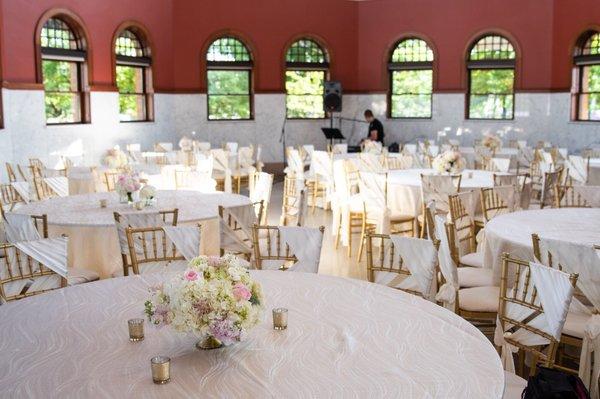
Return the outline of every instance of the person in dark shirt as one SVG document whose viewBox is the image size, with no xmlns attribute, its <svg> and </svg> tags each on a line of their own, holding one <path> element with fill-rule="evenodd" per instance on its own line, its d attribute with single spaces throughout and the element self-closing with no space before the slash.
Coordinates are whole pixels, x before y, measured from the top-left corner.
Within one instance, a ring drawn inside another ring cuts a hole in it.
<svg viewBox="0 0 600 399">
<path fill-rule="evenodd" d="M 382 124 L 379 120 L 374 117 L 373 113 L 370 109 L 366 109 L 364 113 L 365 120 L 369 123 L 368 134 L 365 140 L 370 140 L 380 142 L 383 146 L 384 142 L 384 129 Z"/>
</svg>

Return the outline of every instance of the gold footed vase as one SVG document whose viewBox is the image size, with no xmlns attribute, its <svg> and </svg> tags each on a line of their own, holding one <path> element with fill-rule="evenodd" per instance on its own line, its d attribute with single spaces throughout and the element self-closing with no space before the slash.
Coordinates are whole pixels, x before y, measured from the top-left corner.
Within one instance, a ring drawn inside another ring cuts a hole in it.
<svg viewBox="0 0 600 399">
<path fill-rule="evenodd" d="M 212 336 L 208 336 L 199 340 L 196 344 L 196 348 L 200 350 L 208 350 L 221 348 L 223 345 L 221 342 Z"/>
</svg>

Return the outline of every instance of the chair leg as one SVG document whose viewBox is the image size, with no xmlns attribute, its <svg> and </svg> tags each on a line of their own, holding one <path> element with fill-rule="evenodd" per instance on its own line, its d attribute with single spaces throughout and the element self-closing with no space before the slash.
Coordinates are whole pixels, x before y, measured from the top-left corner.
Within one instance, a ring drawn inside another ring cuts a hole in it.
<svg viewBox="0 0 600 399">
<path fill-rule="evenodd" d="M 311 211 L 313 215 L 315 212 L 316 207 L 316 203 L 318 187 L 316 183 L 315 183 L 313 187 L 312 196 L 312 209 Z"/>
<path fill-rule="evenodd" d="M 341 228 L 342 220 L 343 216 L 340 214 L 338 226 L 336 235 L 335 244 L 335 249 L 337 250 L 339 246 L 340 237 L 341 233 Z"/>
<path fill-rule="evenodd" d="M 362 257 L 362 254 L 365 242 L 366 234 L 366 215 L 363 215 L 361 230 L 360 244 L 358 254 L 358 262 L 360 262 Z"/>
<path fill-rule="evenodd" d="M 420 232 L 420 236 L 419 237 L 423 239 L 424 238 L 425 238 L 426 227 L 427 221 L 424 215 L 423 216 L 423 221 Z M 418 224 L 418 219 L 417 222 Z"/>
<path fill-rule="evenodd" d="M 352 216 L 350 213 L 349 217 L 348 230 L 347 236 L 348 234 L 348 244 L 347 255 L 350 259 L 352 252 L 352 227 L 353 229 L 352 220 Z"/>
</svg>

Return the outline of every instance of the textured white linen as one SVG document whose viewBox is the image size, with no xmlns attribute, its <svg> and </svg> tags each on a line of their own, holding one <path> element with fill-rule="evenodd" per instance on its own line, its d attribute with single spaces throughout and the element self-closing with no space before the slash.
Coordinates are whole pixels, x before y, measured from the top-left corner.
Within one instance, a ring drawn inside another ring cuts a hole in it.
<svg viewBox="0 0 600 399">
<path fill-rule="evenodd" d="M 29 214 L 33 215 L 48 214 L 49 236 L 69 235 L 69 247 L 70 262 L 78 267 L 96 271 L 102 278 L 110 276 L 122 268 L 119 240 L 112 212 L 126 213 L 133 211 L 129 205 L 119 203 L 117 194 L 105 192 L 51 199 L 22 206 L 14 211 L 20 214 Z M 201 253 L 208 255 L 219 255 L 219 244 L 218 205 L 227 207 L 250 204 L 249 198 L 240 195 L 221 193 L 207 194 L 188 190 L 164 191 L 159 190 L 156 197 L 157 205 L 153 207 L 147 207 L 146 211 L 171 209 L 178 208 L 178 225 L 202 225 L 201 246 Z M 102 198 L 108 201 L 107 208 L 100 208 L 99 203 Z"/>
<path fill-rule="evenodd" d="M 318 273 L 323 234 L 319 229 L 314 228 L 291 226 L 280 226 L 279 228 L 282 244 L 288 244 L 291 252 L 298 260 L 287 270 L 291 271 L 311 273 Z"/>
<path fill-rule="evenodd" d="M 388 173 L 388 204 L 392 213 L 405 214 L 417 216 L 421 213 L 422 209 L 421 184 L 420 174 L 430 175 L 437 173 L 432 169 L 408 169 L 404 170 L 390 170 Z M 465 170 L 462 175 L 461 186 L 462 191 L 489 187 L 493 187 L 493 172 L 474 170 Z M 478 192 L 477 195 L 477 211 L 480 213 L 481 209 Z"/>
<path fill-rule="evenodd" d="M 510 158 L 497 158 L 495 157 L 491 159 L 491 162 L 495 171 L 499 172 L 503 172 L 505 173 L 509 172 L 511 160 Z"/>
<path fill-rule="evenodd" d="M 531 261 L 530 266 L 530 286 L 527 292 L 527 298 L 531 299 L 532 288 L 536 287 L 538 295 L 535 303 L 540 304 L 545 312 L 529 320 L 528 318 L 534 314 L 534 310 L 512 302 L 506 302 L 506 317 L 536 328 L 552 336 L 559 341 L 562 330 L 568 312 L 574 289 L 570 282 L 568 274 Z M 523 328 L 518 328 L 513 332 L 508 331 L 514 328 L 513 324 L 505 323 L 503 331 L 501 323 L 497 321 L 494 339 L 494 343 L 502 348 L 502 359 L 505 370 L 514 374 L 515 370 L 513 356 L 517 348 L 507 342 L 504 338 L 508 336 L 514 340 L 526 346 L 543 345 L 550 341 Z M 513 287 L 512 290 L 516 290 L 518 298 L 522 298 L 524 294 L 524 285 L 525 275 L 520 278 L 520 283 L 518 287 Z"/>
<path fill-rule="evenodd" d="M 167 237 L 175 246 L 178 252 L 184 256 L 187 261 L 190 261 L 200 255 L 200 241 L 201 233 L 199 227 L 187 226 L 162 226 L 163 229 Z"/>
<path fill-rule="evenodd" d="M 39 240 L 42 238 L 33 221 L 30 215 L 20 214 L 8 212 L 5 215 L 4 229 L 6 238 L 9 243 L 15 243 L 23 241 L 30 241 Z"/>
<path fill-rule="evenodd" d="M 566 241 L 584 244 L 600 244 L 600 209 L 574 208 L 562 208 L 560 209 L 549 209 L 520 211 L 498 216 L 487 223 L 485 228 L 486 236 L 484 247 L 484 267 L 494 269 L 494 282 L 499 285 L 501 266 L 502 262 L 501 257 L 504 252 L 510 253 L 514 257 L 526 260 L 534 260 L 531 234 L 536 233 L 543 237 L 562 239 Z"/>
<path fill-rule="evenodd" d="M 54 192 L 60 197 L 64 197 L 69 195 L 69 182 L 67 178 L 63 176 L 57 176 L 55 177 L 45 177 L 43 180 L 52 190 Z"/>
<path fill-rule="evenodd" d="M 369 172 L 380 173 L 386 172 L 378 154 L 372 153 L 361 153 L 360 156 L 359 171 Z"/>
<path fill-rule="evenodd" d="M 63 277 L 67 277 L 68 237 L 58 237 L 31 241 L 22 241 L 14 244 L 17 248 L 29 256 L 36 261 L 44 265 L 58 274 Z"/>
<path fill-rule="evenodd" d="M 415 282 L 424 298 L 434 302 L 437 287 L 434 280 L 438 254 L 431 240 L 408 237 L 404 237 L 397 235 L 391 235 L 390 238 L 394 245 L 395 250 L 394 255 L 403 258 L 403 264 L 412 274 L 397 285 L 400 289 L 413 287 Z"/>
<path fill-rule="evenodd" d="M 289 328 L 283 332 L 273 331 L 271 316 L 266 313 L 260 324 L 250 332 L 247 341 L 214 351 L 198 352 L 194 345 L 198 338 L 188 334 L 178 334 L 168 328 L 155 328 L 146 324 L 144 341 L 132 345 L 127 338 L 127 318 L 142 317 L 143 303 L 148 295 L 148 287 L 166 281 L 171 275 L 149 274 L 108 280 L 58 291 L 2 306 L 3 327 L 0 331 L 2 350 L 0 377 L 3 394 L 10 397 L 122 397 L 165 398 L 202 396 L 230 398 L 245 397 L 364 397 L 501 399 L 505 379 L 500 361 L 491 343 L 470 323 L 436 305 L 410 294 L 362 281 L 304 273 L 290 273 L 275 271 L 250 271 L 265 291 L 265 309 L 282 306 L 289 308 Z M 148 359 L 159 353 L 171 357 L 171 382 L 163 386 L 152 384 Z"/>
</svg>

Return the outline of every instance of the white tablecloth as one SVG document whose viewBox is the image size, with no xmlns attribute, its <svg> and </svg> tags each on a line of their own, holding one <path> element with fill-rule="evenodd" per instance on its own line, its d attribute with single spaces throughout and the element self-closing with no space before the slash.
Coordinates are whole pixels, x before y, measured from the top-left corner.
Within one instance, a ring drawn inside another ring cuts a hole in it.
<svg viewBox="0 0 600 399">
<path fill-rule="evenodd" d="M 421 174 L 431 174 L 435 173 L 433 169 L 407 169 L 405 170 L 393 170 L 388 172 L 388 205 L 393 212 L 397 212 L 405 214 L 417 215 L 421 213 L 422 200 L 421 191 Z M 490 187 L 493 186 L 493 172 L 477 170 L 465 170 L 462 175 L 461 186 L 461 191 Z"/>
<path fill-rule="evenodd" d="M 485 233 L 484 258 L 484 267 L 493 268 L 495 278 L 499 283 L 502 264 L 501 256 L 505 251 L 513 256 L 525 260 L 533 260 L 533 250 L 531 234 L 536 233 L 541 236 L 587 244 L 600 244 L 600 209 L 574 208 L 563 208 L 561 209 L 550 209 L 521 211 L 496 217 L 486 224 Z"/>
<path fill-rule="evenodd" d="M 15 212 L 36 215 L 47 214 L 50 236 L 65 234 L 70 238 L 69 251 L 70 265 L 97 271 L 103 279 L 121 268 L 122 263 L 113 212 L 134 212 L 133 208 L 126 204 L 119 204 L 117 193 L 94 193 L 51 199 L 22 206 Z M 157 191 L 157 210 L 179 209 L 178 224 L 202 224 L 201 249 L 202 253 L 219 254 L 218 204 L 226 207 L 250 204 L 249 198 L 241 195 L 219 193 L 209 194 L 180 190 L 178 191 Z M 99 199 L 108 199 L 108 208 L 100 208 Z"/>
<path fill-rule="evenodd" d="M 212 351 L 199 351 L 194 348 L 197 337 L 178 334 L 166 327 L 155 328 L 145 323 L 145 339 L 137 343 L 128 342 L 127 318 L 141 317 L 148 286 L 158 283 L 165 276 L 149 275 L 114 279 L 73 287 L 1 306 L 2 327 L 0 331 L 0 384 L 6 397 L 188 398 L 193 397 L 254 398 L 278 397 L 283 398 L 331 397 L 374 398 L 502 398 L 504 375 L 499 357 L 491 343 L 471 324 L 443 308 L 411 295 L 385 287 L 356 280 L 292 272 L 260 271 L 252 273 L 262 284 L 266 299 L 264 321 L 249 333 L 247 341 Z M 171 357 L 171 383 L 156 386 L 151 379 L 149 359 L 159 354 Z M 273 331 L 270 310 L 280 306 L 289 308 L 289 328 L 284 331 Z"/>
</svg>

